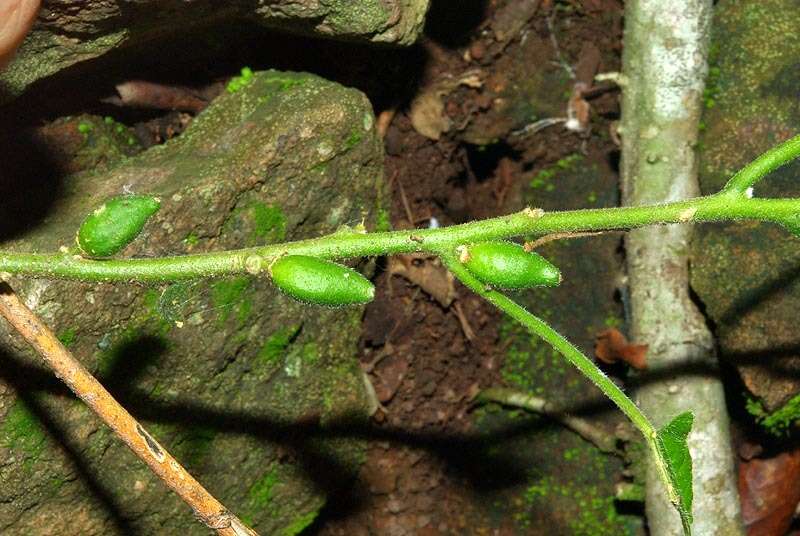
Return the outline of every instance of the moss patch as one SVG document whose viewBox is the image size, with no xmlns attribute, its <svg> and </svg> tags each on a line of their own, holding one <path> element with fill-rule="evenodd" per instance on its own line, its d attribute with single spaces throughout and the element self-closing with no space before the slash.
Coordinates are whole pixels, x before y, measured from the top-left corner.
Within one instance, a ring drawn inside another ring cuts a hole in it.
<svg viewBox="0 0 800 536">
<path fill-rule="evenodd" d="M 300 324 L 279 329 L 269 336 L 262 346 L 257 355 L 257 360 L 264 365 L 273 365 L 280 362 L 285 356 L 288 347 L 297 336 L 301 328 Z"/>
<path fill-rule="evenodd" d="M 34 465 L 46 446 L 46 433 L 40 421 L 25 402 L 18 399 L 8 412 L 0 425 L 0 444 L 14 451 L 19 455 L 24 456 L 23 468 L 27 471 L 32 470 Z"/>
<path fill-rule="evenodd" d="M 253 203 L 250 207 L 255 224 L 254 231 L 255 237 L 263 240 L 267 243 L 281 242 L 285 239 L 287 220 L 281 208 L 275 205 L 267 205 L 263 203 Z"/>
<path fill-rule="evenodd" d="M 766 410 L 760 401 L 750 396 L 746 396 L 746 410 L 755 417 L 756 421 L 766 430 L 771 434 L 777 436 L 785 436 L 789 434 L 800 419 L 800 395 L 796 395 L 785 404 L 774 412 L 770 413 Z"/>
<path fill-rule="evenodd" d="M 77 337 L 77 333 L 75 328 L 68 328 L 59 332 L 57 335 L 58 340 L 67 348 L 71 347 L 75 342 Z"/>
<path fill-rule="evenodd" d="M 252 309 L 252 300 L 248 297 L 247 292 L 251 282 L 249 277 L 243 276 L 232 278 L 214 282 L 211 288 L 212 294 L 211 294 L 213 306 L 218 313 L 218 318 L 220 323 L 225 323 L 232 314 L 235 314 L 237 319 L 240 323 L 244 323 L 247 319 Z"/>
</svg>

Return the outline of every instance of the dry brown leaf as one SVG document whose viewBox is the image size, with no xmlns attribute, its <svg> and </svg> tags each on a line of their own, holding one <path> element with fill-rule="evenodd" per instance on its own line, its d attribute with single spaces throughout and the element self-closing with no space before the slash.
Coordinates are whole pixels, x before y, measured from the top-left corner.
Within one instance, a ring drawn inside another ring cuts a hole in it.
<svg viewBox="0 0 800 536">
<path fill-rule="evenodd" d="M 595 349 L 595 356 L 604 363 L 611 364 L 622 361 L 628 364 L 632 367 L 638 370 L 643 370 L 647 368 L 646 355 L 648 345 L 634 344 L 629 343 L 624 335 L 618 330 L 614 328 L 610 328 L 599 333 L 596 338 Z"/>
<path fill-rule="evenodd" d="M 200 96 L 194 89 L 178 86 L 173 86 L 137 80 L 132 80 L 117 85 L 116 89 L 120 97 L 106 98 L 106 102 L 122 106 L 192 112 L 199 112 L 208 106 L 208 101 Z"/>
<path fill-rule="evenodd" d="M 389 262 L 389 273 L 393 275 L 399 275 L 416 285 L 432 297 L 444 308 L 448 308 L 456 297 L 453 275 L 434 259 L 421 259 L 403 255 L 392 257 Z"/>
<path fill-rule="evenodd" d="M 434 140 L 438 140 L 443 132 L 447 132 L 452 126 L 451 120 L 445 113 L 444 97 L 457 87 L 463 85 L 473 88 L 478 88 L 482 86 L 482 71 L 475 69 L 471 69 L 457 77 L 446 75 L 421 91 L 414 99 L 410 106 L 409 116 L 414 129 L 422 135 Z"/>
<path fill-rule="evenodd" d="M 769 459 L 754 459 L 740 463 L 738 483 L 743 519 L 748 536 L 782 536 L 789 530 L 796 507 L 800 501 L 800 450 L 793 450 Z"/>
</svg>

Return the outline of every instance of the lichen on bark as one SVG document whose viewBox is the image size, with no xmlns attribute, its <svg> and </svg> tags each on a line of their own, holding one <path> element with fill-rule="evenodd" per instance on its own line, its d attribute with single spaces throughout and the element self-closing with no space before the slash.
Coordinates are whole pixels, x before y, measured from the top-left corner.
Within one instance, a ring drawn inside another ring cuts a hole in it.
<svg viewBox="0 0 800 536">
<path fill-rule="evenodd" d="M 686 410 L 695 414 L 694 426 L 688 440 L 694 468 L 694 529 L 697 534 L 743 534 L 730 442 L 728 417 L 714 349 L 713 337 L 689 293 L 688 248 L 692 225 L 667 225 L 629 231 L 625 241 L 629 286 L 628 314 L 632 340 L 648 345 L 647 359 L 648 371 L 641 377 L 636 396 L 641 408 L 659 428 Z M 627 83 L 624 88 L 621 129 L 623 202 L 627 205 L 668 202 L 698 195 L 695 152 L 705 75 L 712 6 L 711 0 L 677 1 L 636 0 L 626 3 L 623 67 Z M 678 514 L 670 502 L 653 461 L 648 462 L 646 509 L 651 532 L 661 535 L 680 535 L 684 532 Z"/>
</svg>

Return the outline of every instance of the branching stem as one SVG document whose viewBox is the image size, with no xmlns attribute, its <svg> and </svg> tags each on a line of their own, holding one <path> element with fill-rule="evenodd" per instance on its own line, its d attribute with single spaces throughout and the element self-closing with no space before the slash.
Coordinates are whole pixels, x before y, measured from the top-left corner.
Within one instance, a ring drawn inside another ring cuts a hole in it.
<svg viewBox="0 0 800 536">
<path fill-rule="evenodd" d="M 69 254 L 41 254 L 0 252 L 0 273 L 49 278 L 63 278 L 90 281 L 117 281 L 162 282 L 249 273 L 257 274 L 277 258 L 286 254 L 306 255 L 329 259 L 418 252 L 435 254 L 450 251 L 459 244 L 509 238 L 524 235 L 537 235 L 629 229 L 658 224 L 750 219 L 785 224 L 793 222 L 800 212 L 800 199 L 764 199 L 730 195 L 726 191 L 716 195 L 657 205 L 551 212 L 529 209 L 510 215 L 436 229 L 407 230 L 378 233 L 361 233 L 354 231 L 342 231 L 319 238 L 259 247 L 200 254 L 150 259 L 92 260 Z M 794 153 L 800 153 L 800 141 L 793 146 Z"/>
<path fill-rule="evenodd" d="M 796 136 L 769 150 L 757 158 L 734 175 L 724 187 L 721 193 L 727 193 L 736 196 L 744 196 L 747 190 L 752 187 L 760 180 L 772 171 L 795 159 L 800 153 L 800 135 Z"/>
</svg>

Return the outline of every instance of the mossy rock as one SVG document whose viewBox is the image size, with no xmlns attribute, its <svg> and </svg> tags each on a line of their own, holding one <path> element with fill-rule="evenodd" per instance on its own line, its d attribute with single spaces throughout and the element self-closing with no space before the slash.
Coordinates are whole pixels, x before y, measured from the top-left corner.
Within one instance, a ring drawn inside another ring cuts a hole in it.
<svg viewBox="0 0 800 536">
<path fill-rule="evenodd" d="M 477 428 L 487 435 L 486 464 L 499 476 L 506 469 L 516 476 L 517 484 L 497 491 L 483 501 L 490 510 L 489 519 L 513 519 L 518 533 L 537 535 L 563 534 L 572 536 L 633 535 L 641 533 L 641 519 L 621 513 L 616 500 L 615 485 L 621 478 L 622 464 L 618 458 L 605 454 L 570 430 L 548 419 L 517 410 L 488 406 L 477 413 Z M 516 293 L 515 297 L 533 313 L 550 323 L 588 355 L 592 355 L 595 334 L 610 327 L 624 328 L 622 305 L 615 299 L 622 271 L 621 261 L 615 253 L 619 239 L 613 235 L 552 242 L 536 251 L 562 269 L 564 280 L 558 288 L 542 288 Z M 569 409 L 594 423 L 611 438 L 624 418 L 602 394 L 558 352 L 508 318 L 503 318 L 500 346 L 507 348 L 501 375 L 508 386 L 548 400 L 558 407 Z M 601 158 L 569 155 L 530 175 L 523 196 L 524 204 L 549 210 L 561 210 L 615 206 L 618 202 L 618 189 L 615 176 Z M 491 437 L 503 437 L 502 443 L 492 444 Z"/>
<path fill-rule="evenodd" d="M 800 281 L 797 277 L 800 260 L 800 242 L 782 229 L 772 225 L 752 223 L 697 226 L 692 247 L 691 282 L 715 326 L 722 358 L 737 368 L 750 397 L 759 400 L 761 421 L 786 404 L 800 392 L 800 335 L 796 328 L 796 317 L 800 302 Z M 718 191 L 730 175 L 767 149 L 795 134 L 800 126 L 800 107 L 796 89 L 800 74 L 800 4 L 793 0 L 767 0 L 759 3 L 723 0 L 715 8 L 714 31 L 700 154 L 700 179 L 703 193 Z M 800 196 L 800 162 L 795 162 L 775 172 L 757 185 L 755 195 L 759 197 Z M 781 413 L 781 423 L 788 417 Z"/>
<path fill-rule="evenodd" d="M 331 489 L 346 486 L 363 458 L 363 445 L 357 440 L 327 437 L 329 428 L 365 419 L 370 404 L 356 354 L 361 308 L 335 310 L 301 305 L 279 294 L 266 278 L 242 276 L 153 287 L 130 284 L 86 284 L 65 281 L 15 280 L 11 283 L 72 351 L 190 472 L 227 506 L 265 534 L 294 534 L 313 521 Z M 318 236 L 364 220 L 371 229 L 382 197 L 382 149 L 370 104 L 363 94 L 308 74 L 272 72 L 257 73 L 236 92 L 222 94 L 178 138 L 134 156 L 121 156 L 102 169 L 68 175 L 45 217 L 2 245 L 8 250 L 45 252 L 74 247 L 74 234 L 83 217 L 110 195 L 129 192 L 160 196 L 161 208 L 122 256 L 147 257 L 217 250 Z M 0 533 L 14 534 L 207 534 L 191 513 L 82 403 L 71 396 L 21 341 L 4 327 L 0 380 Z M 320 480 L 320 474 L 337 474 L 338 481 Z"/>
<path fill-rule="evenodd" d="M 148 0 L 133 2 L 121 0 L 82 2 L 78 10 L 71 0 L 52 0 L 45 5 L 32 31 L 22 46 L 15 61 L 0 76 L 0 89 L 11 95 L 18 95 L 30 84 L 76 64 L 99 56 L 111 51 L 160 40 L 166 36 L 184 33 L 194 28 L 205 28 L 205 32 L 213 32 L 214 25 L 223 21 L 251 22 L 278 30 L 322 36 L 339 39 L 401 45 L 412 45 L 421 33 L 428 8 L 429 0 L 283 0 L 266 2 L 199 0 L 188 2 L 181 0 Z"/>
</svg>

